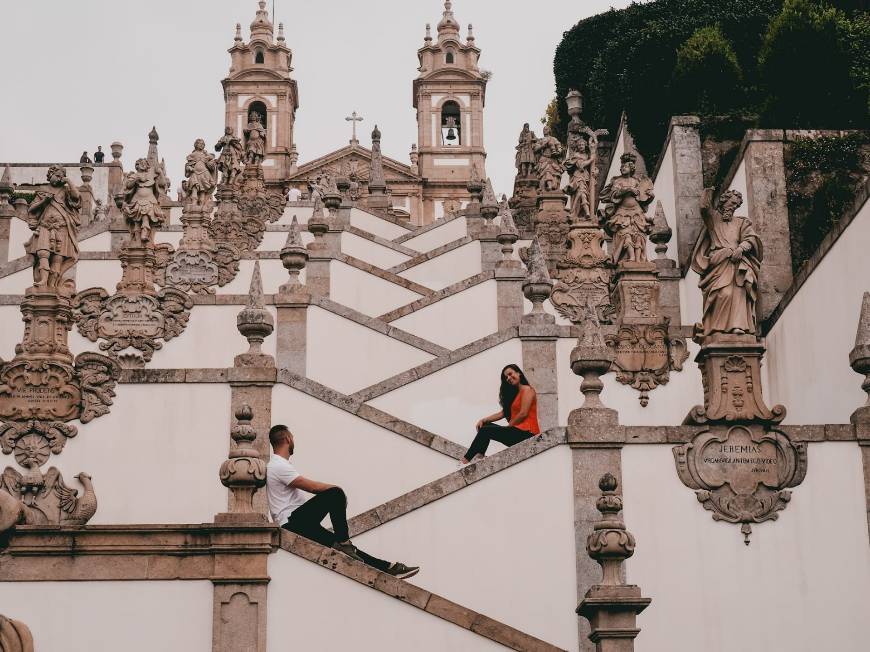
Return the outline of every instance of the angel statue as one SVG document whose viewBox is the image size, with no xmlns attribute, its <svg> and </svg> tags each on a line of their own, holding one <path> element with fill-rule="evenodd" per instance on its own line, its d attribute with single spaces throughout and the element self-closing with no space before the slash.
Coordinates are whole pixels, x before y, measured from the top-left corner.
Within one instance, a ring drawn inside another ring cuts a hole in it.
<svg viewBox="0 0 870 652">
<path fill-rule="evenodd" d="M 603 211 L 604 227 L 613 238 L 611 252 L 613 263 L 617 264 L 623 261 L 634 262 L 646 262 L 647 236 L 652 227 L 653 219 L 646 215 L 647 208 L 654 198 L 653 185 L 649 178 L 643 175 L 636 175 L 636 155 L 630 152 L 621 155 L 620 174 L 612 178 L 602 191 L 601 200 L 606 204 Z"/>
<path fill-rule="evenodd" d="M 125 179 L 125 189 L 123 209 L 132 240 L 144 243 L 153 243 L 153 228 L 164 224 L 165 216 L 160 206 L 159 198 L 161 193 L 165 193 L 168 183 L 161 166 L 154 170 L 147 159 L 139 158 L 135 164 L 135 172 L 128 173 Z"/>
</svg>

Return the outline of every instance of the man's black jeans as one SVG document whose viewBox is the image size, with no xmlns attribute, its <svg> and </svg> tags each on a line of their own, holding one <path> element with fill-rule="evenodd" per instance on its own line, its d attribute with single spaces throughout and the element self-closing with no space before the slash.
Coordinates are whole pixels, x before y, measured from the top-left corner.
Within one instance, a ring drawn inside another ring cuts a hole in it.
<svg viewBox="0 0 870 652">
<path fill-rule="evenodd" d="M 494 424 L 485 424 L 478 431 L 469 449 L 465 454 L 465 459 L 471 461 L 476 454 L 485 454 L 491 440 L 497 441 L 509 447 L 534 436 L 531 432 L 511 426 L 502 426 Z"/>
<path fill-rule="evenodd" d="M 344 491 L 338 487 L 333 487 L 314 496 L 292 512 L 288 520 L 282 527 L 288 530 L 328 547 L 337 542 L 342 542 L 349 539 L 349 533 L 346 514 L 347 500 Z M 356 550 L 365 563 L 381 571 L 385 571 L 390 566 L 390 562 L 373 557 L 358 549 Z M 333 533 L 322 526 L 321 522 L 328 513 L 334 530 Z"/>
</svg>

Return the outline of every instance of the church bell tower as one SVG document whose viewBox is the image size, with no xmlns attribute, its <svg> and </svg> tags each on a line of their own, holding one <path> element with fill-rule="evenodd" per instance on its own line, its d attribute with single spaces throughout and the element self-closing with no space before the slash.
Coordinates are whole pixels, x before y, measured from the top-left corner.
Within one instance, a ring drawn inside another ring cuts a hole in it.
<svg viewBox="0 0 870 652">
<path fill-rule="evenodd" d="M 229 50 L 231 61 L 229 74 L 222 82 L 225 100 L 225 126 L 233 129 L 236 136 L 243 139 L 243 129 L 248 124 L 251 113 L 257 113 L 266 129 L 266 155 L 262 164 L 266 182 L 282 181 L 295 172 L 298 156 L 293 137 L 296 110 L 299 106 L 297 83 L 291 76 L 292 51 L 286 46 L 283 30 L 283 24 L 279 24 L 277 40 L 266 7 L 266 0 L 260 0 L 254 21 L 250 24 L 250 40 L 246 43 L 242 37 L 240 24 L 236 24 L 235 43 Z"/>
<path fill-rule="evenodd" d="M 420 175 L 424 178 L 423 202 L 424 224 L 444 215 L 444 204 L 467 201 L 469 196 L 466 185 L 471 175 L 472 166 L 476 165 L 480 175 L 485 177 L 485 153 L 483 135 L 483 114 L 487 77 L 477 66 L 480 55 L 470 24 L 464 43 L 460 34 L 460 26 L 452 11 L 452 1 L 444 2 L 443 16 L 437 27 L 437 39 L 433 40 L 431 29 L 427 24 L 424 46 L 418 50 L 419 75 L 413 82 L 413 104 L 417 112 Z"/>
</svg>

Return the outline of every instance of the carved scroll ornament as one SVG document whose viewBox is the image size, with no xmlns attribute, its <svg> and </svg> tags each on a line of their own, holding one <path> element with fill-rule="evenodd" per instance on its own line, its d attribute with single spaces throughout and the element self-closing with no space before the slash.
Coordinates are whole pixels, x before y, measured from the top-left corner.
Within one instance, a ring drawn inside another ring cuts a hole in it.
<svg viewBox="0 0 870 652">
<path fill-rule="evenodd" d="M 699 502 L 708 510 L 713 511 L 713 520 L 740 523 L 746 545 L 752 532 L 751 524 L 777 519 L 779 511 L 787 506 L 792 493 L 785 489 L 801 484 L 808 468 L 806 446 L 803 442 L 792 442 L 787 435 L 779 431 L 766 429 L 762 424 L 730 426 L 714 426 L 700 433 L 690 442 L 673 449 L 678 475 L 686 486 L 695 490 Z"/>
<path fill-rule="evenodd" d="M 688 357 L 688 352 L 684 338 L 669 338 L 667 323 L 650 325 L 621 325 L 615 334 L 606 336 L 607 345 L 614 349 L 615 357 L 613 365 L 618 382 L 631 386 L 640 393 L 639 399 L 641 406 L 646 407 L 649 402 L 649 392 L 657 387 L 668 383 L 671 371 L 682 371 L 683 365 Z"/>
</svg>

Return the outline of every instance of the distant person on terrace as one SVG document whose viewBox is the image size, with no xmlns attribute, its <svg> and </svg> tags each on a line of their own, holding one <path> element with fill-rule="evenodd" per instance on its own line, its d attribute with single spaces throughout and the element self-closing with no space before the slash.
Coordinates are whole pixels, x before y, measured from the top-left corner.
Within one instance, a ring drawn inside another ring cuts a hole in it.
<svg viewBox="0 0 870 652">
<path fill-rule="evenodd" d="M 316 481 L 302 476 L 290 461 L 295 449 L 293 435 L 285 425 L 275 425 L 270 429 L 269 437 L 273 452 L 267 467 L 267 493 L 269 506 L 273 521 L 281 527 L 325 546 L 331 547 L 357 560 L 400 579 L 406 579 L 418 573 L 419 567 L 408 566 L 399 562 L 391 563 L 371 556 L 355 547 L 350 540 L 346 514 L 347 498 L 341 487 Z M 334 531 L 326 530 L 321 523 L 328 513 Z M 309 498 L 307 494 L 316 494 Z"/>
<path fill-rule="evenodd" d="M 477 433 L 470 447 L 461 460 L 462 465 L 482 460 L 491 440 L 495 440 L 507 446 L 512 446 L 520 442 L 540 434 L 537 413 L 537 402 L 536 391 L 530 385 L 520 368 L 515 364 L 509 364 L 503 368 L 500 378 L 499 400 L 501 410 L 478 421 L 476 425 Z M 508 422 L 505 427 L 491 422 L 504 419 Z"/>
</svg>

